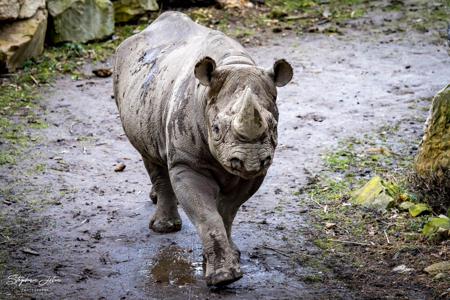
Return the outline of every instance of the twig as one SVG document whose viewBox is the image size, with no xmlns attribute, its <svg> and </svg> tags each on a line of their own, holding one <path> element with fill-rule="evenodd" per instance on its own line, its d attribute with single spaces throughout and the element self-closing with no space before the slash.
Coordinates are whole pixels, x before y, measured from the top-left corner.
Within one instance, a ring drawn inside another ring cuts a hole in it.
<svg viewBox="0 0 450 300">
<path fill-rule="evenodd" d="M 365 246 L 371 246 L 370 244 L 366 243 L 357 242 L 351 241 L 342 240 L 334 239 L 327 239 L 330 241 L 342 243 L 347 244 L 351 244 Z"/>
<path fill-rule="evenodd" d="M 9 236 L 5 235 L 2 233 L 0 233 L 0 234 L 6 241 L 10 241 L 11 239 Z"/>
<path fill-rule="evenodd" d="M 310 200 L 311 200 L 317 204 L 318 206 L 319 204 L 319 207 L 323 208 L 324 206 L 319 203 L 319 202 L 314 199 L 312 199 L 314 198 L 310 196 Z"/>
<path fill-rule="evenodd" d="M 88 219 L 84 219 L 81 223 L 74 226 L 73 228 L 77 228 L 81 226 L 90 220 Z"/>
<path fill-rule="evenodd" d="M 286 257 L 290 257 L 290 255 L 286 253 L 283 252 L 283 251 L 273 248 L 269 247 L 264 245 L 263 247 L 264 249 L 273 251 Z"/>
<path fill-rule="evenodd" d="M 384 234 L 386 238 L 388 244 L 390 244 L 390 241 L 387 234 L 386 230 L 384 230 Z"/>
<path fill-rule="evenodd" d="M 30 77 L 36 85 L 39 85 L 39 83 L 33 75 L 30 75 Z"/>
</svg>

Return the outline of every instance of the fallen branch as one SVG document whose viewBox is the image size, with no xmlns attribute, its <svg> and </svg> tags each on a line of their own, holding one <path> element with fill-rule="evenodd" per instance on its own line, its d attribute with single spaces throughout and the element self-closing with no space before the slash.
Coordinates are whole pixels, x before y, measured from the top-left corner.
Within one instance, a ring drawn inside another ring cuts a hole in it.
<svg viewBox="0 0 450 300">
<path fill-rule="evenodd" d="M 282 255 L 286 257 L 290 257 L 290 255 L 278 249 L 272 248 L 267 246 L 263 246 L 261 247 L 267 250 L 270 250 L 277 253 Z"/>
</svg>

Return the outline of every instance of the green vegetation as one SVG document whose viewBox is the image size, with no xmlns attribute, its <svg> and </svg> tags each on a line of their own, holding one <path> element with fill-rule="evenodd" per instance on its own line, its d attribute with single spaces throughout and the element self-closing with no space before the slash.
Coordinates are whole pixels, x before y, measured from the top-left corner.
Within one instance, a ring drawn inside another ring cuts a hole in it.
<svg viewBox="0 0 450 300">
<path fill-rule="evenodd" d="M 325 258 L 322 264 L 326 266 L 334 266 L 338 269 L 350 265 L 355 272 L 363 272 L 368 268 L 376 270 L 380 276 L 384 272 L 392 272 L 377 265 L 379 261 L 387 261 L 396 265 L 404 265 L 420 270 L 432 263 L 446 249 L 450 232 L 450 219 L 446 216 L 436 214 L 431 207 L 423 203 L 424 199 L 412 192 L 409 175 L 414 159 L 408 149 L 419 142 L 402 137 L 400 125 L 382 127 L 374 135 L 367 135 L 360 139 L 349 139 L 341 142 L 337 149 L 323 155 L 325 169 L 319 174 L 309 179 L 309 183 L 299 191 L 299 197 L 305 199 L 299 204 L 310 203 L 310 213 L 313 219 L 312 239 L 317 247 L 322 250 Z M 382 209 L 356 204 L 352 201 L 357 190 L 377 176 L 381 176 L 387 194 L 394 199 L 394 206 L 386 209 Z M 412 255 L 400 255 L 399 253 L 418 253 L 422 254 L 420 260 Z M 391 261 L 392 257 L 398 257 L 395 261 Z"/>
<path fill-rule="evenodd" d="M 313 200 L 319 206 L 313 212 L 319 223 L 327 222 L 339 224 L 339 229 L 345 235 L 359 241 L 364 241 L 369 237 L 368 228 L 377 222 L 377 230 L 389 232 L 407 232 L 415 234 L 419 234 L 428 217 L 423 215 L 431 212 L 431 208 L 423 203 L 418 203 L 418 197 L 410 191 L 408 175 L 412 165 L 412 157 L 407 154 L 398 154 L 389 149 L 387 145 L 393 145 L 392 137 L 387 135 L 386 131 L 392 134 L 398 131 L 398 126 L 381 128 L 378 135 L 362 140 L 353 139 L 340 143 L 338 150 L 323 155 L 326 170 L 305 189 L 307 197 Z M 350 201 L 353 193 L 370 179 L 378 175 L 385 178 L 386 191 L 395 201 L 396 205 L 409 201 L 411 205 L 403 212 L 399 207 L 389 211 L 360 206 L 355 209 L 355 204 Z M 389 218 L 393 215 L 401 214 L 395 223 L 390 222 Z M 384 220 L 390 226 L 384 226 L 378 220 Z M 403 240 L 400 235 L 398 241 Z"/>
<path fill-rule="evenodd" d="M 25 147 L 31 142 L 37 140 L 35 134 L 31 129 L 43 129 L 49 126 L 40 116 L 43 112 L 40 103 L 39 88 L 52 83 L 58 75 L 69 74 L 75 80 L 83 76 L 79 68 L 87 61 L 103 62 L 113 54 L 117 46 L 126 38 L 134 33 L 143 29 L 146 25 L 126 25 L 117 28 L 115 37 L 105 42 L 92 43 L 87 45 L 68 43 L 58 46 L 47 48 L 40 57 L 27 61 L 21 70 L 0 82 L 0 165 L 14 164 Z"/>
</svg>

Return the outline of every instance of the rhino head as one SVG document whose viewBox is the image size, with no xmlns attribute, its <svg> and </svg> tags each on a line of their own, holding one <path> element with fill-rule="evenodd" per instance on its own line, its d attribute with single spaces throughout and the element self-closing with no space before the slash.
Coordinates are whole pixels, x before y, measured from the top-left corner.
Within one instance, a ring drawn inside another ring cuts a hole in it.
<svg viewBox="0 0 450 300">
<path fill-rule="evenodd" d="M 208 142 L 210 151 L 217 161 L 229 172 L 245 179 L 249 179 L 264 175 L 272 162 L 277 141 L 277 130 L 278 112 L 276 102 L 277 93 L 276 88 L 286 85 L 292 78 L 293 74 L 292 67 L 284 60 L 277 60 L 269 71 L 252 65 L 240 64 L 216 67 L 215 61 L 209 57 L 205 57 L 198 62 L 195 67 L 195 75 L 201 84 L 207 86 L 207 100 L 204 104 L 204 110 L 208 131 Z"/>
</svg>

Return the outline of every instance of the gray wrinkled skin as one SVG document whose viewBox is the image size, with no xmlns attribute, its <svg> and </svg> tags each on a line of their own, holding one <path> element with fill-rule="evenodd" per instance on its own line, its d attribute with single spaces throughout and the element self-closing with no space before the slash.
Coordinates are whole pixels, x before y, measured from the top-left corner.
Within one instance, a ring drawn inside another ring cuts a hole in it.
<svg viewBox="0 0 450 300">
<path fill-rule="evenodd" d="M 157 200 L 157 210 L 150 222 L 150 228 L 161 233 L 181 230 L 181 220 L 177 210 L 178 201 L 197 229 L 202 241 L 206 264 L 205 277 L 208 285 L 224 285 L 242 277 L 239 262 L 239 251 L 231 239 L 231 225 L 239 207 L 254 194 L 261 184 L 272 161 L 277 141 L 277 127 L 276 86 L 282 86 L 288 83 L 292 77 L 292 67 L 283 60 L 276 61 L 272 70 L 265 70 L 257 66 L 240 44 L 219 32 L 208 29 L 195 23 L 182 13 L 166 12 L 142 32 L 127 39 L 117 49 L 114 76 L 114 92 L 124 130 L 131 143 L 141 154 L 152 183 Z"/>
</svg>

